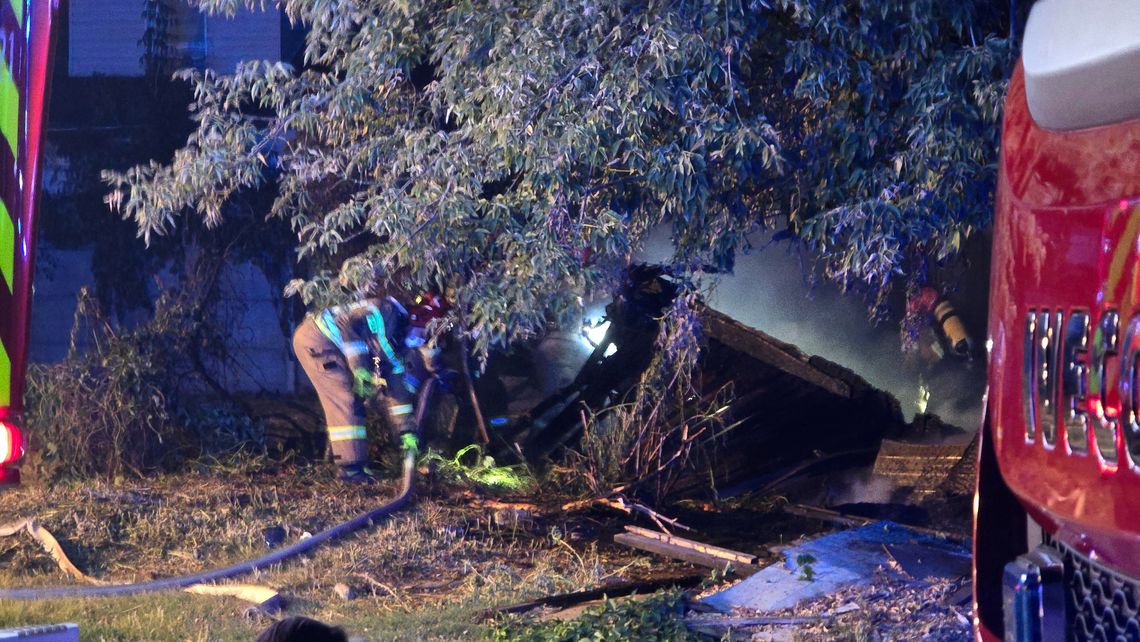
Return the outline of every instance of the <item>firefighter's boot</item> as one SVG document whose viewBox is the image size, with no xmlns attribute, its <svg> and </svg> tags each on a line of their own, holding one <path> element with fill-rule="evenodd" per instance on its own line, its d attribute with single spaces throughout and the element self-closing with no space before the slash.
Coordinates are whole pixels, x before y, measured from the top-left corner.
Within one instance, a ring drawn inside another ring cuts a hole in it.
<svg viewBox="0 0 1140 642">
<path fill-rule="evenodd" d="M 345 483 L 354 484 L 372 484 L 378 481 L 376 471 L 366 464 L 362 463 L 340 465 L 338 476 L 338 480 Z"/>
<path fill-rule="evenodd" d="M 363 426 L 351 426 L 347 427 L 329 427 L 330 445 L 334 461 L 339 465 L 338 479 L 351 483 L 370 483 L 376 480 L 374 472 L 367 466 L 368 458 L 368 444 L 365 438 L 365 430 Z"/>
</svg>

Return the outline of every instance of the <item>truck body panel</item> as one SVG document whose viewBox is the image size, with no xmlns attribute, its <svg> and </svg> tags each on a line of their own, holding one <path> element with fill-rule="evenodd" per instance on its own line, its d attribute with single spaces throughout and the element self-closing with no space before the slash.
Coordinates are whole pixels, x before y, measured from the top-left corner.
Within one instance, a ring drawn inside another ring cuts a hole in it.
<svg viewBox="0 0 1140 642">
<path fill-rule="evenodd" d="M 22 453 L 23 398 L 27 355 L 35 245 L 35 224 L 42 169 L 42 141 L 53 51 L 53 25 L 60 9 L 60 0 L 0 0 L 0 129 L 0 425 L 0 464 L 9 464 Z M 14 473 L 7 468 L 0 481 L 10 481 Z"/>
<path fill-rule="evenodd" d="M 1033 565 L 1035 549 L 1058 561 L 1056 589 L 1063 596 L 1065 628 L 1033 638 L 1018 627 L 1019 639 L 1113 639 L 1140 639 L 1136 601 L 1140 575 L 1140 306 L 1138 269 L 1140 256 L 1140 121 L 1133 120 L 1070 131 L 1045 129 L 1034 122 L 1027 102 L 1024 70 L 1019 63 L 1011 78 L 1005 109 L 995 213 L 988 336 L 989 378 L 975 514 L 975 606 L 978 640 L 1002 640 L 1010 623 L 1014 601 L 1030 593 L 1008 577 L 1016 563 Z M 1008 491 L 1020 511 L 992 498 Z M 1048 620 L 1049 610 L 1039 605 L 1040 617 Z"/>
</svg>

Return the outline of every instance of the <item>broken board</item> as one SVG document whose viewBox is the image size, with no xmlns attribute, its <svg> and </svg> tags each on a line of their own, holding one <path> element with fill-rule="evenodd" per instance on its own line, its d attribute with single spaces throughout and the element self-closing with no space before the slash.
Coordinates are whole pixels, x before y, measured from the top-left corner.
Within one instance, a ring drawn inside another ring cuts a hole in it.
<svg viewBox="0 0 1140 642">
<path fill-rule="evenodd" d="M 704 603 L 726 612 L 736 608 L 745 608 L 760 611 L 774 611 L 794 607 L 802 602 L 835 592 L 843 588 L 868 582 L 877 568 L 888 565 L 887 545 L 917 545 L 969 555 L 964 548 L 949 541 L 918 533 L 890 521 L 880 521 L 856 528 L 826 535 L 782 551 L 786 562 L 769 566 L 731 587 L 703 599 Z"/>
</svg>

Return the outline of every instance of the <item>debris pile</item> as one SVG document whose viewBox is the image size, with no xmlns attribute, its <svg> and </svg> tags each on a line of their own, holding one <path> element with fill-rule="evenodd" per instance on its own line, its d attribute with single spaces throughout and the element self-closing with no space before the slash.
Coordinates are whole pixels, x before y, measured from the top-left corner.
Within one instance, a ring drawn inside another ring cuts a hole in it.
<svg viewBox="0 0 1140 642">
<path fill-rule="evenodd" d="M 722 560 L 732 557 L 740 565 L 724 567 L 726 576 L 746 576 L 727 588 L 716 589 L 689 603 L 684 622 L 692 631 L 721 639 L 749 639 L 758 640 L 851 639 L 883 640 L 904 639 L 943 641 L 967 639 L 970 625 L 970 553 L 964 542 L 930 535 L 884 521 L 817 537 L 782 550 L 782 562 L 758 570 L 741 554 L 725 550 Z M 655 553 L 709 566 L 715 565 L 693 558 L 694 552 L 707 545 L 657 533 L 653 541 L 681 540 L 673 549 L 645 547 Z M 615 535 L 615 540 L 626 544 L 630 533 Z"/>
<path fill-rule="evenodd" d="M 962 459 L 966 444 L 917 444 L 885 439 L 881 443 L 873 469 L 874 474 L 890 480 L 897 486 L 911 488 L 914 493 L 925 496 L 940 492 L 946 484 L 951 472 Z"/>
<path fill-rule="evenodd" d="M 875 570 L 866 583 L 850 586 L 790 608 L 764 614 L 736 608 L 731 614 L 691 613 L 685 621 L 692 630 L 721 639 L 778 641 L 855 639 L 877 642 L 891 640 L 920 640 L 924 642 L 957 642 L 971 638 L 969 577 L 931 578 L 921 581 L 911 579 L 900 573 L 897 568 L 888 565 Z"/>
</svg>

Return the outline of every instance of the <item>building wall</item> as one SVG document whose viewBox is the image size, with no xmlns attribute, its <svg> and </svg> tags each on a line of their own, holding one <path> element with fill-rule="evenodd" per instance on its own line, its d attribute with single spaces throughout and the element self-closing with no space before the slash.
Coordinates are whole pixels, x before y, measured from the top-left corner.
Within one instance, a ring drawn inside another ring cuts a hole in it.
<svg viewBox="0 0 1140 642">
<path fill-rule="evenodd" d="M 29 361 L 40 363 L 55 363 L 66 357 L 69 347 L 69 339 L 74 317 L 79 289 L 93 282 L 90 269 L 91 250 L 56 251 L 39 242 L 37 249 L 31 318 L 30 344 L 28 348 Z"/>
<path fill-rule="evenodd" d="M 231 348 L 233 352 L 233 362 L 217 369 L 215 376 L 228 390 L 248 392 L 293 392 L 297 390 L 298 376 L 307 381 L 292 353 L 291 340 L 291 328 L 283 332 L 274 300 L 279 298 L 260 269 L 249 263 L 228 265 L 221 282 L 222 299 L 215 313 L 220 325 L 230 330 Z"/>
<path fill-rule="evenodd" d="M 212 377 L 232 392 L 258 392 L 291 393 L 307 381 L 292 354 L 290 338 L 282 331 L 274 304 L 273 288 L 258 268 L 250 264 L 234 264 L 222 276 L 222 299 L 215 311 L 219 321 L 231 332 L 232 363 L 213 365 Z M 55 363 L 67 356 L 78 294 L 81 288 L 94 283 L 90 267 L 91 249 L 62 250 L 40 243 L 38 247 L 32 313 L 29 360 L 38 363 Z"/>
<path fill-rule="evenodd" d="M 225 274 L 223 288 L 227 294 L 216 312 L 234 333 L 234 361 L 225 367 L 216 366 L 214 374 L 218 381 L 236 392 L 293 392 L 297 383 L 297 367 L 291 353 L 291 343 L 280 327 L 270 284 L 255 266 L 234 264 Z M 240 9 L 233 18 L 209 17 L 188 6 L 186 0 L 168 0 L 173 19 L 169 31 L 169 44 L 178 51 L 177 67 L 213 68 L 220 73 L 232 73 L 240 60 L 281 60 L 282 13 L 271 6 L 266 12 Z M 143 73 L 141 42 L 146 25 L 142 16 L 143 0 L 68 0 L 66 60 L 68 76 L 142 77 Z M 94 281 L 90 268 L 91 250 L 59 250 L 41 242 L 38 249 L 29 354 L 30 360 L 43 363 L 56 362 L 66 357 L 78 291 Z M 57 185 L 55 191 L 66 193 L 66 185 Z"/>
<path fill-rule="evenodd" d="M 169 31 L 171 44 L 177 47 L 183 58 L 179 66 L 210 67 L 222 73 L 232 73 L 239 60 L 279 60 L 281 55 L 281 15 L 279 10 L 253 11 L 242 9 L 232 18 L 221 16 L 208 17 L 188 7 L 184 0 L 176 0 L 170 4 L 175 18 Z M 72 76 L 108 75 L 113 76 L 141 76 L 143 48 L 140 42 L 145 30 L 142 0 L 69 0 L 68 74 Z"/>
</svg>

